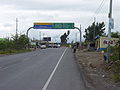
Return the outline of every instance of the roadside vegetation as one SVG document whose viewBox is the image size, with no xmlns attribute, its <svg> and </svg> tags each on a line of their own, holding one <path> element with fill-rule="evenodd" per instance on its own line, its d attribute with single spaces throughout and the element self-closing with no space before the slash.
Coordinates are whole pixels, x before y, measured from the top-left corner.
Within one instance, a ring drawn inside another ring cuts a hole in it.
<svg viewBox="0 0 120 90">
<path fill-rule="evenodd" d="M 85 29 L 85 35 L 83 37 L 85 38 L 85 42 L 94 42 L 97 35 L 98 36 L 103 36 L 105 31 L 105 26 L 104 22 L 98 23 L 99 22 L 95 23 L 96 22 L 92 23 L 93 24 L 87 27 L 89 28 Z"/>
<path fill-rule="evenodd" d="M 20 34 L 22 35 L 15 35 L 14 37 L 14 35 L 9 38 L 5 38 L 0 40 L 0 54 L 5 54 L 18 53 L 32 51 L 29 49 L 27 49 L 27 45 L 29 44 L 29 40 L 27 36 L 24 34 Z"/>
<path fill-rule="evenodd" d="M 107 65 L 106 63 L 106 69 L 111 72 L 112 72 L 113 75 L 112 78 L 115 82 L 120 82 L 120 55 L 119 57 L 120 52 L 119 54 L 120 47 L 116 46 L 112 47 L 111 48 L 111 52 L 110 61 Z"/>
<path fill-rule="evenodd" d="M 106 61 L 105 67 L 108 72 L 109 70 L 111 74 L 112 72 L 112 79 L 116 82 L 120 82 L 120 44 L 119 46 L 120 42 L 120 39 L 118 43 L 116 43 L 116 46 L 112 46 L 111 48 L 110 61 L 107 63 Z M 92 23 L 93 24 L 87 27 L 89 28 L 85 29 L 85 36 L 84 34 L 85 41 L 82 45 L 82 46 L 86 46 L 87 48 L 88 44 L 93 43 L 95 43 L 95 39 L 96 39 L 98 35 L 98 37 L 102 36 L 106 36 L 107 38 L 107 35 L 105 33 L 105 26 L 104 22 L 100 23 L 94 23 L 96 22 Z M 119 32 L 112 32 L 111 35 L 112 38 L 120 38 Z M 107 53 L 107 49 L 106 48 L 105 53 Z M 94 47 L 93 50 L 95 50 Z"/>
<path fill-rule="evenodd" d="M 106 69 L 112 73 L 113 75 L 112 74 L 112 79 L 116 82 L 120 82 L 120 48 L 119 43 L 120 45 L 120 39 L 116 44 L 116 46 L 111 46 L 110 49 L 111 49 L 110 60 L 107 64 L 106 62 Z M 111 37 L 115 38 L 119 38 L 120 37 L 119 32 L 112 32 L 111 35 Z M 107 52 L 107 51 L 108 50 L 104 51 Z"/>
</svg>

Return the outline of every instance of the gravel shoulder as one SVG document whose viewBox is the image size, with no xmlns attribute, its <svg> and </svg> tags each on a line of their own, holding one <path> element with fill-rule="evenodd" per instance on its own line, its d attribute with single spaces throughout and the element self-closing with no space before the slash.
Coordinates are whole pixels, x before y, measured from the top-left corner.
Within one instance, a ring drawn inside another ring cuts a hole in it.
<svg viewBox="0 0 120 90">
<path fill-rule="evenodd" d="M 81 69 L 82 69 L 84 77 L 85 77 L 86 85 L 88 89 L 89 90 L 120 90 L 120 83 L 116 83 L 111 79 L 112 73 L 109 72 L 104 69 L 105 65 L 105 63 L 103 59 L 103 55 L 99 52 L 89 52 L 86 50 L 79 50 L 81 51 L 77 51 L 75 55 L 78 63 L 79 63 Z"/>
</svg>

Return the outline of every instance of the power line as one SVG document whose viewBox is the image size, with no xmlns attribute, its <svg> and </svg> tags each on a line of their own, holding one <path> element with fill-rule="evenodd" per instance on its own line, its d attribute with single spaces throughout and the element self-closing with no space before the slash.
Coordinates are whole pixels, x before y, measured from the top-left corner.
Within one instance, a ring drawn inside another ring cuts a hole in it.
<svg viewBox="0 0 120 90">
<path fill-rule="evenodd" d="M 89 24 L 93 18 L 94 16 L 95 18 L 95 14 L 96 15 L 100 12 L 100 8 L 101 10 L 104 4 L 105 0 L 102 0 L 102 1 L 99 6 L 95 11 L 93 15 L 91 17 L 87 22 L 85 25 L 85 26 Z"/>
<path fill-rule="evenodd" d="M 102 8 L 103 5 L 105 0 L 102 0 L 102 1 L 99 6 L 97 10 L 96 9 L 95 13 L 99 13 L 99 9 Z"/>
</svg>

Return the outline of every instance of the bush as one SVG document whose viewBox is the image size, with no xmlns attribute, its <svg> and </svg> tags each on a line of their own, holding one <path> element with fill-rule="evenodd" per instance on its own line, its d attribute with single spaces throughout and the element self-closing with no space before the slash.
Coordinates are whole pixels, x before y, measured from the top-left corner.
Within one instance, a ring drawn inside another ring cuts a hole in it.
<svg viewBox="0 0 120 90">
<path fill-rule="evenodd" d="M 116 73 L 118 74 L 115 74 L 111 77 L 113 78 L 115 82 L 120 82 L 120 73 Z"/>
<path fill-rule="evenodd" d="M 21 35 L 17 36 L 19 35 L 15 36 L 11 36 L 13 37 L 10 39 L 9 38 L 7 39 L 1 40 L 0 43 L 0 51 L 7 51 L 15 49 L 25 49 L 26 45 L 29 44 L 29 40 L 27 36 L 23 34 Z"/>
<path fill-rule="evenodd" d="M 110 63 L 110 68 L 109 68 L 113 73 L 114 74 L 112 78 L 113 78 L 115 82 L 120 82 L 120 66 L 119 53 L 119 47 L 117 46 L 113 46 L 115 47 L 111 47 L 111 54 L 110 58 L 111 62 L 110 60 L 111 65 Z"/>
<path fill-rule="evenodd" d="M 118 52 L 119 48 L 118 46 L 113 46 L 115 47 L 111 47 L 111 53 L 110 60 L 115 61 L 119 60 L 119 50 Z"/>
</svg>

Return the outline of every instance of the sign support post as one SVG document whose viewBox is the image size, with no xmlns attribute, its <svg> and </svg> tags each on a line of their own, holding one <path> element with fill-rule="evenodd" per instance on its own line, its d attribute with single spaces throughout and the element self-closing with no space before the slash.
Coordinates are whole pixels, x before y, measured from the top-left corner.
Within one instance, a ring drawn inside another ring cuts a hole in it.
<svg viewBox="0 0 120 90">
<path fill-rule="evenodd" d="M 80 28 L 76 27 L 74 27 L 74 28 L 79 30 L 80 36 L 80 43 L 79 44 L 81 48 L 81 44 L 82 40 L 81 42 L 82 38 L 82 34 L 81 30 L 81 26 L 80 24 Z"/>
<path fill-rule="evenodd" d="M 28 34 L 29 30 L 34 28 L 35 27 L 31 27 L 29 28 L 28 29 L 26 34 L 28 38 Z"/>
</svg>

